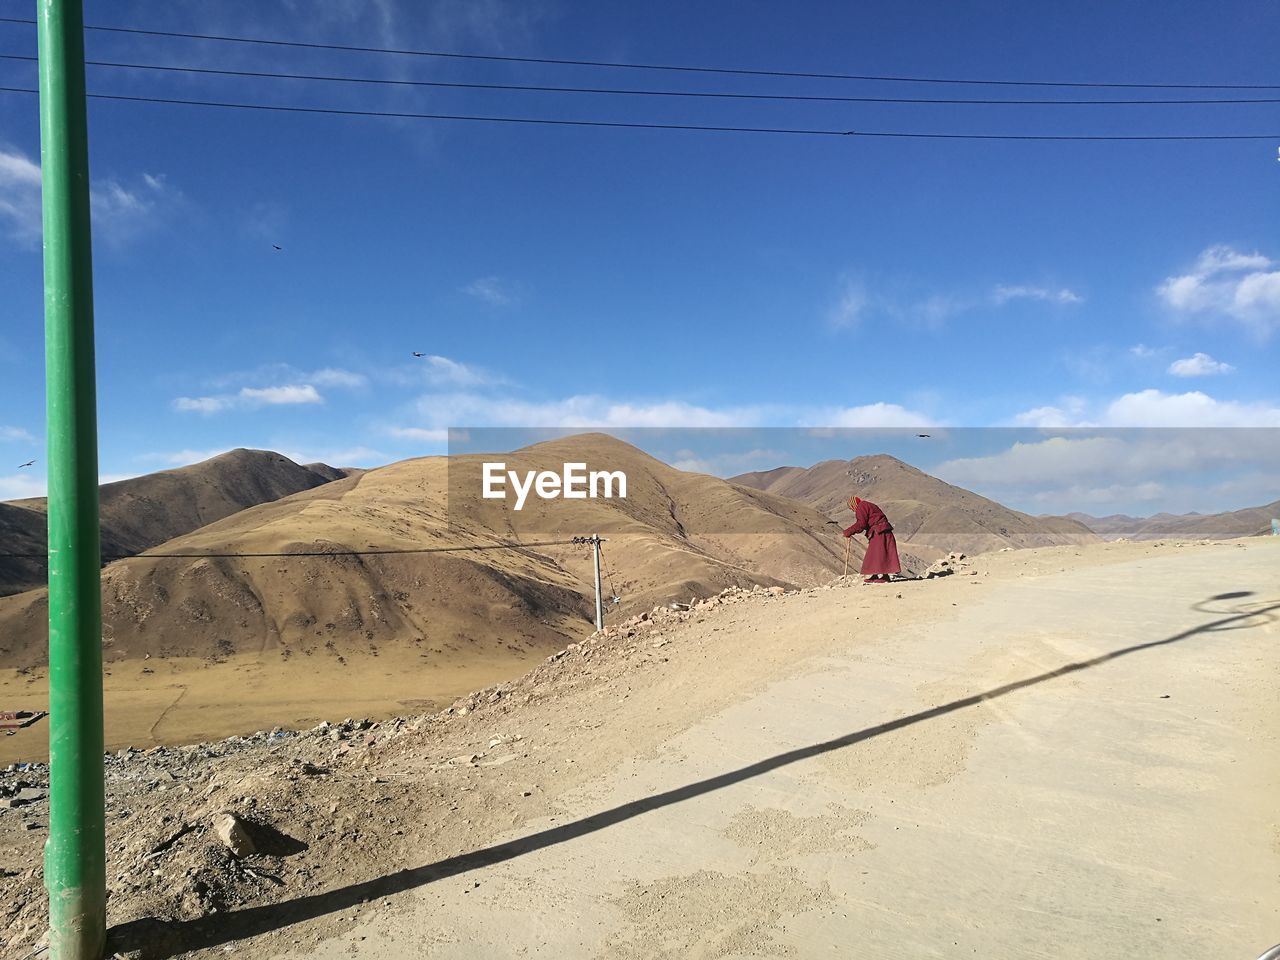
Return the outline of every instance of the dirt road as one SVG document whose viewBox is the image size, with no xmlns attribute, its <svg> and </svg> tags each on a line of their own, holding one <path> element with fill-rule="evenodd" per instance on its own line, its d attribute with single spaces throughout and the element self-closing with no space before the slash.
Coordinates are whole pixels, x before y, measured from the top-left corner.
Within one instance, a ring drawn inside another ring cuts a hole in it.
<svg viewBox="0 0 1280 960">
<path fill-rule="evenodd" d="M 551 776 L 512 783 L 513 809 L 532 791 L 543 812 L 494 837 L 462 866 L 437 865 L 337 913 L 336 935 L 287 950 L 287 927 L 270 944 L 245 942 L 221 948 L 289 958 L 507 958 L 980 957 L 986 960 L 1102 960 L 1138 957 L 1253 958 L 1280 939 L 1280 724 L 1274 693 L 1280 673 L 1280 548 L 1256 539 L 1247 545 L 1129 546 L 1008 554 L 981 561 L 979 575 L 926 584 L 829 590 L 788 596 L 754 614 L 722 618 L 703 684 L 688 671 L 596 709 L 628 719 L 613 728 L 635 730 L 634 742 L 587 742 L 558 766 L 578 765 L 562 790 Z M 928 616 L 894 615 L 928 590 Z M 713 706 L 691 718 L 689 703 Z"/>
</svg>

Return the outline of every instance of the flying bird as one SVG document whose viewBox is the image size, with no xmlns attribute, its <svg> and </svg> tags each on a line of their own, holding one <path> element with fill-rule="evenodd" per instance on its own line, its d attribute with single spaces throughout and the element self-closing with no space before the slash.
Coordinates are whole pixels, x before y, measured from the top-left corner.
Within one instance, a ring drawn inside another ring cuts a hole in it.
<svg viewBox="0 0 1280 960">
<path fill-rule="evenodd" d="M 417 358 L 421 358 L 426 356 L 425 353 L 413 351 L 411 355 Z"/>
<path fill-rule="evenodd" d="M 278 245 L 274 244 L 272 244 L 273 248 L 277 251 L 282 251 L 282 247 Z"/>
<path fill-rule="evenodd" d="M 33 459 L 33 460 L 27 462 L 19 465 L 19 469 L 30 467 L 34 465 L 37 461 Z"/>
<path fill-rule="evenodd" d="M 917 434 L 916 437 L 919 438 L 929 438 L 932 436 L 928 434 Z"/>
</svg>

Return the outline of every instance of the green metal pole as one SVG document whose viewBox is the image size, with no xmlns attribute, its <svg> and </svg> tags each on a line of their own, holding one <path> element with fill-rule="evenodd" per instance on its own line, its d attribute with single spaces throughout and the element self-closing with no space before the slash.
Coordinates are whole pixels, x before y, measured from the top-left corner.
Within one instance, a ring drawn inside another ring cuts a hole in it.
<svg viewBox="0 0 1280 960">
<path fill-rule="evenodd" d="M 38 0 L 38 14 L 46 338 L 50 683 L 50 831 L 45 853 L 45 884 L 50 897 L 50 955 L 53 960 L 101 960 L 105 947 L 105 838 L 98 481 L 90 213 L 82 0 Z"/>
</svg>

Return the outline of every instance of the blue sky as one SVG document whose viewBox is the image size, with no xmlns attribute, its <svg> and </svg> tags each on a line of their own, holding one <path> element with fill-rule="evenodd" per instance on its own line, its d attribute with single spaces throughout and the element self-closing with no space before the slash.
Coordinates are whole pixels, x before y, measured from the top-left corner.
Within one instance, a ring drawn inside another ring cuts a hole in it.
<svg viewBox="0 0 1280 960">
<path fill-rule="evenodd" d="M 818 138 L 319 117 L 96 101 L 91 109 L 102 474 L 116 478 L 183 463 L 236 446 L 274 448 L 296 458 L 366 466 L 442 450 L 447 426 L 662 426 L 1279 426 L 1280 260 L 1277 142 L 1050 143 Z M 88 2 L 86 22 L 375 46 L 826 72 L 1138 82 L 1279 83 L 1274 50 L 1280 11 L 1263 3 L 918 4 L 914 5 L 477 2 Z M 90 88 L 101 92 L 382 110 L 905 131 L 1048 133 L 1280 133 L 1280 106 L 1048 107 L 709 102 L 537 93 L 390 89 L 90 69 Z M 90 58 L 228 68 L 488 82 L 891 96 L 1104 96 L 1112 93 L 734 77 L 387 57 L 90 33 Z M 0 499 L 43 491 L 42 457 L 43 375 L 36 98 L 0 93 Z M 0 53 L 33 53 L 33 28 L 0 23 Z M 0 61 L 0 86 L 30 85 L 33 65 Z M 0 0 L 0 16 L 30 17 L 32 3 Z M 1133 509 L 1132 491 L 1115 493 L 1114 504 Z"/>
</svg>

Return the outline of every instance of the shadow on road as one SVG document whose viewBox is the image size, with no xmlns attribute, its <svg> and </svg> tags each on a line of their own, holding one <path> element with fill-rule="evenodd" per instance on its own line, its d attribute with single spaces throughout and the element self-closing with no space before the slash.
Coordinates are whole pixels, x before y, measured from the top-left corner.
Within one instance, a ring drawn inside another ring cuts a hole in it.
<svg viewBox="0 0 1280 960">
<path fill-rule="evenodd" d="M 110 930 L 110 949 L 144 960 L 165 960 L 180 954 L 239 941 L 511 859 L 563 843 L 790 765 L 933 719 L 1055 679 L 1090 669 L 1128 655 L 1174 644 L 1202 634 L 1260 626 L 1276 620 L 1280 601 L 1246 604 L 1231 610 L 1212 609 L 1213 605 L 1253 595 L 1244 591 L 1217 595 L 1193 605 L 1194 610 L 1220 616 L 1214 620 L 1161 639 L 1138 644 L 1096 656 L 819 743 L 784 752 L 749 765 L 527 836 L 422 866 L 407 869 L 331 891 L 186 921 L 165 921 L 149 918 L 128 922 Z"/>
</svg>

